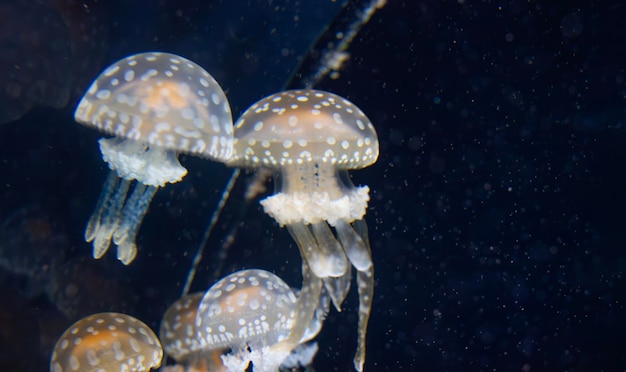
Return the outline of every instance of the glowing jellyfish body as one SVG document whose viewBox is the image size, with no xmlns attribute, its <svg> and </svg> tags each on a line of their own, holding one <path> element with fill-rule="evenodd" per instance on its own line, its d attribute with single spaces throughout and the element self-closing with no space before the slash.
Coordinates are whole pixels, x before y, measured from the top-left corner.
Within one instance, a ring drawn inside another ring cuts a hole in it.
<svg viewBox="0 0 626 372">
<path fill-rule="evenodd" d="M 303 294 L 299 297 L 298 316 L 294 331 L 284 346 L 288 348 L 297 342 L 314 313 L 321 291 L 321 280 L 329 292 L 335 306 L 339 308 L 349 289 L 350 283 L 350 262 L 357 270 L 357 279 L 360 303 L 358 347 L 354 362 L 357 370 L 362 370 L 365 356 L 365 335 L 370 311 L 374 285 L 372 260 L 364 217 L 369 199 L 368 186 L 355 187 L 347 174 L 348 170 L 366 167 L 376 162 L 379 152 L 377 135 L 370 121 L 359 108 L 347 100 L 334 94 L 316 90 L 293 90 L 278 93 L 260 100 L 243 113 L 235 125 L 234 154 L 229 164 L 236 166 L 270 168 L 279 172 L 279 192 L 261 201 L 264 210 L 282 226 L 286 226 L 312 273 L 308 276 L 304 265 Z"/>
<path fill-rule="evenodd" d="M 113 64 L 96 78 L 78 105 L 75 114 L 75 121 L 98 129 L 116 137 L 99 140 L 101 155 L 112 171 L 107 178 L 95 211 L 89 220 L 85 233 L 85 240 L 93 243 L 93 256 L 100 259 L 106 252 L 112 241 L 118 247 L 117 256 L 124 264 L 129 264 L 136 256 L 135 236 L 152 198 L 159 187 L 180 181 L 188 171 L 178 162 L 177 153 L 183 152 L 220 161 L 226 161 L 231 156 L 233 131 L 230 107 L 222 88 L 206 71 L 196 64 L 182 57 L 172 54 L 155 52 L 132 55 Z M 130 183 L 135 180 L 136 184 L 128 197 Z"/>
<path fill-rule="evenodd" d="M 292 351 L 274 352 L 269 348 L 290 335 L 296 308 L 296 296 L 286 283 L 274 274 L 261 270 L 251 269 L 234 273 L 218 281 L 206 293 L 199 304 L 196 325 L 205 350 L 229 348 L 233 351 L 223 357 L 224 365 L 231 371 L 244 371 L 251 361 L 255 371 L 277 371 L 281 363 Z"/>
<path fill-rule="evenodd" d="M 152 330 L 140 320 L 124 314 L 116 313 L 99 313 L 84 318 L 75 323 L 67 329 L 56 343 L 50 362 L 50 372 L 79 371 L 83 372 L 116 371 L 147 371 L 160 366 L 163 354 L 161 344 Z"/>
</svg>

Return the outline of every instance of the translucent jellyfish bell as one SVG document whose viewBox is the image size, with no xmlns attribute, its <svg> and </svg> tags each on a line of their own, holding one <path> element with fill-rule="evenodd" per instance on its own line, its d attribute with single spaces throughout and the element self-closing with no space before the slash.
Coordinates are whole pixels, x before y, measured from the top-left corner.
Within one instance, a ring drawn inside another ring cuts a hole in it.
<svg viewBox="0 0 626 372">
<path fill-rule="evenodd" d="M 226 161 L 231 155 L 233 134 L 231 110 L 227 98 L 218 83 L 200 66 L 182 57 L 173 54 L 153 52 L 133 55 L 114 63 L 98 76 L 79 103 L 75 113 L 76 121 L 115 136 L 99 141 L 102 156 L 112 171 L 106 181 L 95 211 L 88 223 L 85 233 L 85 240 L 93 243 L 93 256 L 100 259 L 106 252 L 112 240 L 118 248 L 117 257 L 125 264 L 130 264 L 136 255 L 135 235 L 157 189 L 169 183 L 179 182 L 188 172 L 178 161 L 177 154 L 183 152 L 220 161 Z M 126 197 L 132 180 L 137 181 L 131 194 Z"/>
<path fill-rule="evenodd" d="M 75 323 L 66 330 L 57 342 L 53 351 L 50 363 L 50 372 L 78 371 L 87 372 L 112 371 L 147 371 L 160 366 L 163 354 L 160 342 L 152 330 L 140 320 L 124 314 L 116 313 L 99 313 L 84 318 Z"/>
<path fill-rule="evenodd" d="M 215 283 L 206 293 L 199 304 L 196 325 L 205 350 L 229 348 L 233 351 L 223 357 L 224 365 L 232 371 L 244 371 L 251 361 L 255 371 L 277 371 L 281 363 L 292 350 L 274 352 L 269 348 L 287 337 L 291 330 L 296 307 L 296 296 L 286 283 L 276 275 L 263 270 L 252 269 L 236 272 Z"/>
<path fill-rule="evenodd" d="M 365 352 L 365 337 L 374 285 L 372 260 L 364 217 L 369 199 L 369 188 L 365 186 L 354 187 L 346 171 L 369 166 L 377 160 L 379 152 L 377 134 L 371 122 L 360 109 L 347 100 L 334 94 L 317 90 L 292 90 L 274 94 L 259 101 L 244 112 L 235 125 L 234 153 L 229 164 L 234 166 L 271 168 L 279 172 L 278 193 L 261 201 L 264 210 L 290 232 L 312 272 L 311 280 L 305 280 L 302 291 L 309 289 L 311 296 L 300 296 L 298 312 L 308 314 L 296 328 L 302 330 L 308 322 L 318 301 L 320 290 L 314 287 L 318 279 L 322 279 L 338 310 L 349 289 L 350 273 L 348 261 L 356 268 L 360 302 L 359 317 L 359 339 L 355 367 L 362 370 Z M 289 336 L 292 342 L 298 342 L 298 331 Z M 303 303 L 307 297 L 311 303 Z"/>
</svg>

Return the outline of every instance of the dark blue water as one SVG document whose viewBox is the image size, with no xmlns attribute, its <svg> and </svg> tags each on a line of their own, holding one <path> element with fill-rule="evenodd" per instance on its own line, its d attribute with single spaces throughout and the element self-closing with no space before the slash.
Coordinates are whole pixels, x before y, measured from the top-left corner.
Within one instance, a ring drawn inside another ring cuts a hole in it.
<svg viewBox="0 0 626 372">
<path fill-rule="evenodd" d="M 573 1 L 560 5 L 552 1 L 511 1 L 494 3 L 390 0 L 357 35 L 349 50 L 351 56 L 336 79 L 325 79 L 317 86 L 349 98 L 369 116 L 378 131 L 382 153 L 375 166 L 352 173 L 355 184 L 369 185 L 372 197 L 367 215 L 377 281 L 373 311 L 369 326 L 366 371 L 609 371 L 626 369 L 625 277 L 626 263 L 626 167 L 626 94 L 625 7 L 619 2 Z M 324 28 L 331 24 L 341 5 L 327 1 L 121 1 L 76 3 L 40 0 L 30 7 L 7 1 L 0 2 L 0 11 L 18 20 L 15 30 L 0 27 L 0 62 L 6 72 L 12 65 L 31 66 L 0 80 L 5 87 L 0 109 L 11 113 L 0 127 L 0 221 L 25 221 L 3 225 L 0 265 L 0 368 L 5 371 L 47 371 L 50 350 L 66 326 L 89 313 L 112 310 L 130 313 L 156 329 L 166 307 L 178 297 L 196 248 L 231 171 L 224 166 L 191 157 L 181 157 L 190 174 L 183 181 L 159 191 L 138 235 L 139 255 L 129 267 L 122 267 L 111 252 L 101 261 L 91 260 L 91 246 L 83 241 L 84 226 L 94 206 L 108 170 L 95 146 L 100 134 L 75 123 L 71 114 L 82 92 L 103 67 L 124 56 L 148 50 L 164 50 L 190 58 L 208 70 L 224 87 L 236 115 L 259 98 L 283 88 Z M 271 270 L 293 286 L 300 286 L 300 255 L 286 231 L 280 230 L 255 202 L 246 207 L 242 197 L 247 179 L 239 180 L 211 239 L 192 290 L 208 288 L 217 267 L 226 274 L 246 267 Z M 314 365 L 318 371 L 350 371 L 356 339 L 356 295 L 351 292 L 341 313 L 332 310 L 318 339 L 320 349 Z M 81 294 L 73 301 L 32 287 L 41 282 L 41 270 L 52 267 L 60 273 L 55 278 Z M 239 232 L 222 267 L 215 253 L 235 223 Z M 29 29 L 30 45 L 19 37 Z M 31 268 L 16 272 L 16 261 Z"/>
</svg>

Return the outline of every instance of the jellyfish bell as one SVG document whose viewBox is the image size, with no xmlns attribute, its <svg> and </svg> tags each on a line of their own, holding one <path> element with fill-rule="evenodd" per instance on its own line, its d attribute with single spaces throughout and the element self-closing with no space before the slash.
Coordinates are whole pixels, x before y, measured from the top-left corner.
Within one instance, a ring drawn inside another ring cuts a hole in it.
<svg viewBox="0 0 626 372">
<path fill-rule="evenodd" d="M 378 137 L 372 123 L 360 109 L 348 100 L 328 92 L 308 89 L 280 92 L 262 99 L 245 111 L 235 124 L 234 152 L 229 165 L 252 168 L 261 167 L 270 168 L 278 172 L 278 193 L 261 201 L 264 211 L 287 229 L 296 242 L 303 258 L 312 272 L 310 280 L 303 280 L 303 291 L 310 287 L 309 295 L 300 297 L 299 312 L 305 311 L 302 321 L 308 323 L 319 298 L 318 280 L 322 280 L 338 309 L 349 290 L 349 262 L 356 268 L 360 302 L 358 362 L 355 358 L 355 366 L 361 371 L 364 355 L 365 333 L 370 310 L 373 291 L 373 268 L 366 226 L 364 219 L 369 199 L 369 188 L 365 186 L 355 187 L 346 171 L 367 167 L 377 160 L 379 153 Z M 291 337 L 293 342 L 298 342 L 299 336 L 296 332 Z M 304 298 L 309 298 L 310 304 L 303 304 Z"/>
<path fill-rule="evenodd" d="M 280 277 L 263 270 L 251 269 L 237 272 L 229 275 L 215 283 L 206 293 L 199 304 L 196 326 L 205 351 L 228 348 L 232 351 L 222 357 L 225 366 L 231 371 L 243 371 L 252 362 L 255 371 L 277 371 L 283 360 L 289 356 L 291 350 L 273 351 L 269 348 L 287 337 L 291 330 L 296 307 L 296 296 L 290 288 Z"/>
<path fill-rule="evenodd" d="M 77 371 L 147 371 L 160 366 L 163 354 L 161 345 L 157 337 L 149 327 L 139 320 L 126 314 L 114 313 L 101 313 L 88 316 L 78 321 L 68 328 L 58 340 L 53 351 L 50 362 L 50 372 Z"/>
<path fill-rule="evenodd" d="M 88 223 L 85 233 L 85 240 L 93 243 L 93 256 L 99 259 L 107 252 L 112 240 L 118 249 L 118 259 L 127 265 L 136 257 L 135 235 L 157 188 L 180 181 L 188 172 L 178 161 L 177 156 L 180 152 L 224 162 L 231 156 L 233 130 L 230 106 L 223 90 L 211 75 L 195 63 L 177 55 L 167 53 L 151 52 L 132 55 L 116 62 L 99 75 L 89 88 L 77 106 L 74 116 L 77 122 L 99 130 L 115 137 L 99 140 L 101 152 L 111 171 L 106 181 L 95 211 Z M 136 181 L 133 192 L 127 197 L 131 181 Z"/>
</svg>

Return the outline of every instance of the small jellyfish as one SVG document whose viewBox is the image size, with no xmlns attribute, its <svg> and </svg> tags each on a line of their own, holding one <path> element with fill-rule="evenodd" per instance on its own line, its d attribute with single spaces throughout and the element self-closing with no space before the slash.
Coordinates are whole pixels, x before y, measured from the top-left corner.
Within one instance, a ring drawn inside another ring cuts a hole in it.
<svg viewBox="0 0 626 372">
<path fill-rule="evenodd" d="M 274 352 L 269 348 L 287 337 L 291 330 L 296 308 L 296 296 L 286 283 L 281 278 L 264 270 L 251 269 L 237 272 L 227 276 L 216 283 L 207 291 L 200 303 L 196 320 L 196 326 L 205 351 L 217 349 L 230 348 L 232 352 L 223 356 L 224 365 L 231 371 L 244 371 L 251 361 L 255 371 L 277 371 L 281 363 L 292 350 Z"/>
<path fill-rule="evenodd" d="M 50 372 L 77 371 L 85 372 L 110 371 L 147 371 L 160 366 L 163 355 L 162 347 L 157 337 L 149 327 L 139 320 L 128 315 L 117 313 L 98 313 L 86 317 L 78 321 L 68 328 L 58 340 L 51 356 L 50 367 Z"/>
<path fill-rule="evenodd" d="M 196 64 L 184 58 L 173 54 L 153 52 L 132 55 L 113 64 L 97 77 L 77 106 L 75 113 L 76 121 L 115 136 L 109 139 L 99 139 L 100 150 L 111 171 L 108 176 L 95 210 L 88 223 L 85 233 L 86 242 L 93 242 L 93 255 L 96 259 L 102 257 L 108 249 L 112 239 L 117 248 L 117 257 L 124 265 L 132 262 L 137 252 L 135 237 L 140 224 L 157 189 L 169 183 L 179 182 L 188 172 L 178 161 L 177 154 L 183 152 L 220 161 L 228 160 L 232 151 L 232 118 L 229 103 L 222 89 L 209 73 Z M 127 197 L 132 180 L 137 181 L 131 194 Z"/>
<path fill-rule="evenodd" d="M 246 110 L 235 124 L 235 137 L 230 165 L 255 168 L 270 168 L 279 173 L 277 185 L 279 192 L 261 201 L 264 211 L 275 219 L 280 226 L 285 226 L 298 245 L 302 256 L 312 271 L 311 279 L 303 281 L 303 291 L 307 295 L 299 297 L 298 314 L 298 322 L 302 322 L 290 336 L 291 346 L 299 341 L 300 335 L 317 305 L 320 292 L 318 284 L 320 278 L 338 310 L 349 289 L 351 271 L 348 261 L 357 269 L 357 279 L 360 303 L 358 347 L 354 362 L 357 370 L 362 370 L 365 356 L 365 338 L 374 286 L 373 267 L 365 217 L 370 189 L 366 186 L 354 187 L 347 170 L 367 167 L 377 160 L 379 152 L 378 138 L 372 123 L 359 108 L 347 100 L 334 94 L 317 90 L 292 90 L 274 94 L 259 101 Z"/>
</svg>

